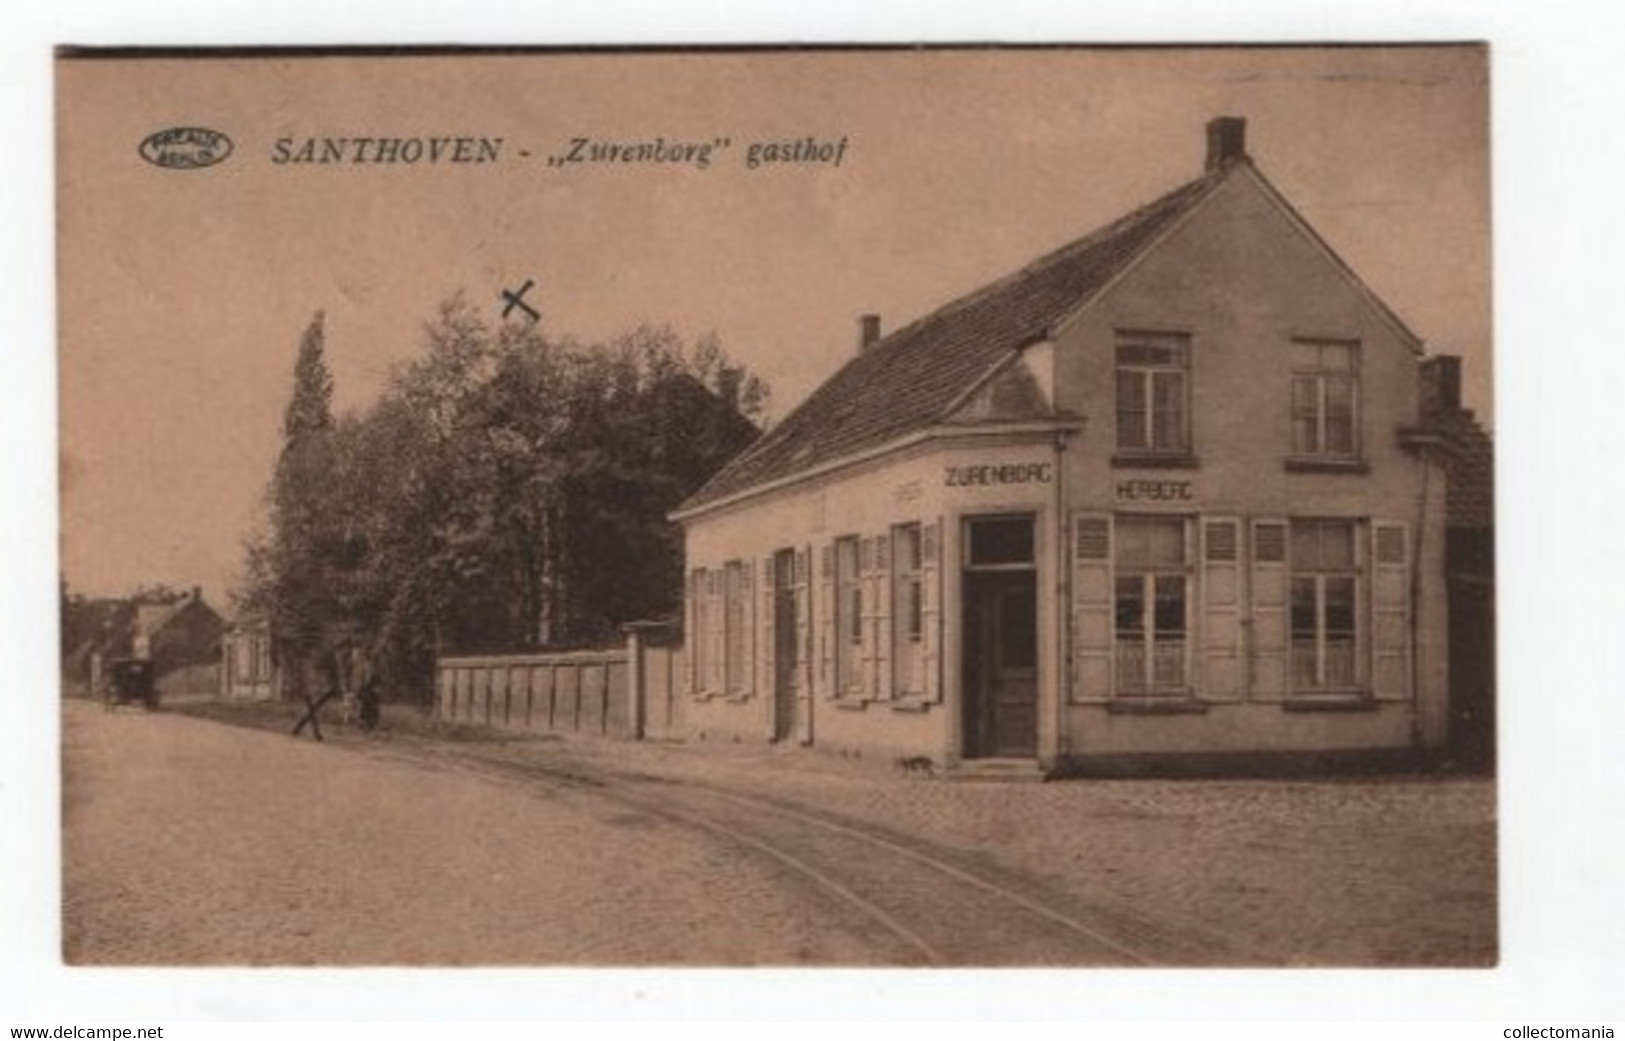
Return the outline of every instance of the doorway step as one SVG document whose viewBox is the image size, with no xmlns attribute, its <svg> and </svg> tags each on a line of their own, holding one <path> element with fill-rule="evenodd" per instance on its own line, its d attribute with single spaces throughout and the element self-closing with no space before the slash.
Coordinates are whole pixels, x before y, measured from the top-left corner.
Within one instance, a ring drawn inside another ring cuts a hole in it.
<svg viewBox="0 0 1625 1041">
<path fill-rule="evenodd" d="M 958 781 L 1042 782 L 1046 775 L 1038 760 L 1031 758 L 975 758 L 961 760 L 953 769 L 946 772 L 945 777 Z"/>
</svg>

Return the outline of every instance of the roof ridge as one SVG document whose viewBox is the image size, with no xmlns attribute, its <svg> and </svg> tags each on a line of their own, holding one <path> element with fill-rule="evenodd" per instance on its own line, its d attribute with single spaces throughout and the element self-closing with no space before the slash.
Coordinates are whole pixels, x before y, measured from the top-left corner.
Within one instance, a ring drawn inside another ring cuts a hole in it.
<svg viewBox="0 0 1625 1041">
<path fill-rule="evenodd" d="M 1210 194 L 1243 162 L 1214 169 L 1159 195 L 1111 221 L 1046 252 L 1010 272 L 950 300 L 887 335 L 847 360 L 781 421 L 721 468 L 679 507 L 679 515 L 761 484 L 766 474 L 751 474 L 752 468 L 789 474 L 908 433 L 910 428 L 941 419 L 944 407 L 929 400 L 932 389 L 916 395 L 890 415 L 894 421 L 877 423 L 868 415 L 882 406 L 872 399 L 875 392 L 858 368 L 882 378 L 890 361 L 906 365 L 913 356 L 934 358 L 930 373 L 915 374 L 930 383 L 930 377 L 951 378 L 954 365 L 974 364 L 964 356 L 986 349 L 1015 347 L 1009 337 L 965 330 L 993 320 L 1016 339 L 1029 340 L 1040 331 L 1049 332 L 1060 318 L 1097 293 L 1109 277 L 1090 283 L 1090 270 L 1106 275 L 1135 260 L 1162 237 L 1155 232 L 1138 241 L 1133 234 L 1165 219 L 1174 220 Z M 1019 312 L 1002 316 L 979 314 L 978 308 Z M 846 424 L 855 418 L 864 432 L 852 434 Z M 825 435 L 820 437 L 810 424 L 822 418 Z M 986 376 L 986 360 L 976 364 L 975 377 Z M 846 429 L 848 437 L 829 433 Z M 798 440 L 807 443 L 790 452 Z M 845 400 L 844 412 L 835 406 Z"/>
<path fill-rule="evenodd" d="M 996 294 L 1009 286 L 1087 250 L 1110 238 L 1186 192 L 1195 194 L 1194 189 L 1216 184 L 1227 175 L 1231 166 L 1202 174 L 1144 203 L 1125 214 L 1084 234 L 1048 251 L 1019 268 L 947 302 L 877 341 L 870 350 L 883 349 L 889 340 L 902 337 L 919 326 L 936 319 L 950 317 L 955 313 Z"/>
</svg>

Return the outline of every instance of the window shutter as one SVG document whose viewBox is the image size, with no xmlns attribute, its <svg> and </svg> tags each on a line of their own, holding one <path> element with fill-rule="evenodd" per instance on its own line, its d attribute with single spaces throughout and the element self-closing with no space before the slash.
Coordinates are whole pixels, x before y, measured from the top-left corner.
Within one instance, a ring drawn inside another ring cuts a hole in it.
<svg viewBox="0 0 1625 1041">
<path fill-rule="evenodd" d="M 1411 694 L 1411 647 L 1410 548 L 1407 527 L 1403 523 L 1379 522 L 1372 525 L 1371 638 L 1372 658 L 1371 682 L 1373 695 L 1379 698 L 1402 699 Z"/>
<path fill-rule="evenodd" d="M 835 619 L 836 615 L 834 597 L 834 545 L 823 545 L 819 551 L 819 576 L 817 606 L 816 612 L 818 621 L 818 668 L 816 684 L 817 691 L 828 698 L 838 695 L 834 664 Z"/>
<path fill-rule="evenodd" d="M 1240 522 L 1235 518 L 1208 517 L 1202 519 L 1201 588 L 1201 663 L 1200 692 L 1209 698 L 1226 699 L 1238 697 L 1242 689 L 1241 619 Z"/>
<path fill-rule="evenodd" d="M 810 549 L 801 548 L 794 551 L 791 580 L 795 598 L 795 665 L 793 679 L 799 698 L 810 695 L 813 671 L 812 622 L 812 603 L 810 573 Z"/>
<path fill-rule="evenodd" d="M 754 693 L 756 672 L 757 620 L 759 615 L 755 593 L 754 572 L 754 560 L 746 558 L 740 565 L 739 609 L 738 614 L 741 631 L 739 646 L 741 661 L 737 663 L 738 673 L 741 679 L 741 693 L 748 696 Z"/>
<path fill-rule="evenodd" d="M 893 649 L 893 627 L 891 621 L 894 608 L 891 574 L 891 535 L 889 531 L 874 538 L 874 593 L 875 681 L 872 688 L 875 697 L 885 699 L 893 696 L 893 671 L 891 667 Z"/>
<path fill-rule="evenodd" d="M 921 527 L 921 650 L 923 665 L 923 696 L 926 701 L 940 702 L 942 698 L 941 668 L 942 664 L 941 637 L 941 576 L 940 557 L 941 552 L 940 523 L 929 523 Z"/>
<path fill-rule="evenodd" d="M 774 690 L 775 656 L 774 623 L 774 600 L 776 592 L 774 566 L 774 558 L 770 555 L 760 559 L 760 595 L 758 599 L 756 637 L 756 690 L 770 697 Z"/>
<path fill-rule="evenodd" d="M 696 570 L 689 573 L 685 600 L 686 617 L 685 622 L 685 644 L 683 658 L 683 689 L 690 697 L 697 692 L 695 664 L 697 650 L 703 637 L 699 630 L 700 571 Z"/>
<path fill-rule="evenodd" d="M 809 745 L 813 739 L 812 728 L 813 651 L 812 644 L 813 623 L 812 612 L 811 549 L 802 547 L 794 552 L 792 582 L 795 593 L 796 655 L 792 678 L 797 701 L 796 721 L 798 741 Z"/>
<path fill-rule="evenodd" d="M 858 682 L 863 697 L 874 697 L 878 689 L 877 679 L 878 642 L 876 628 L 877 609 L 876 570 L 879 539 L 859 538 L 859 565 L 858 586 L 861 591 L 860 633 Z"/>
<path fill-rule="evenodd" d="M 706 689 L 712 693 L 725 692 L 726 678 L 726 601 L 724 593 L 726 570 L 725 566 L 707 572 L 707 599 L 708 643 Z"/>
<path fill-rule="evenodd" d="M 1073 515 L 1072 546 L 1072 664 L 1070 680 L 1070 699 L 1076 701 L 1110 697 L 1113 689 L 1112 662 L 1113 616 L 1112 517 L 1108 514 L 1077 513 Z"/>
<path fill-rule="evenodd" d="M 1262 700 L 1277 700 L 1285 698 L 1288 688 L 1289 634 L 1289 607 L 1288 526 L 1286 520 L 1256 520 L 1253 525 L 1252 581 L 1251 586 L 1252 625 L 1251 654 L 1249 664 L 1250 690 L 1252 696 Z"/>
</svg>

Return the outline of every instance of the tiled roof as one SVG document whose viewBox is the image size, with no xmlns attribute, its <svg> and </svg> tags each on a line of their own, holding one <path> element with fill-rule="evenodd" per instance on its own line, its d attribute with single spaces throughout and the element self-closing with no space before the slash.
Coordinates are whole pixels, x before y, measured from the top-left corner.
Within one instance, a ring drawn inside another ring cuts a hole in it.
<svg viewBox="0 0 1625 1041">
<path fill-rule="evenodd" d="M 936 425 L 958 398 L 1012 351 L 1053 334 L 1054 325 L 1106 286 L 1169 227 L 1208 196 L 1225 178 L 1228 167 L 1204 175 L 1085 237 L 1039 259 L 1019 271 L 951 303 L 888 336 L 857 355 L 779 424 L 728 464 L 682 506 L 682 511 L 694 510 L 745 491 L 884 444 Z"/>
</svg>

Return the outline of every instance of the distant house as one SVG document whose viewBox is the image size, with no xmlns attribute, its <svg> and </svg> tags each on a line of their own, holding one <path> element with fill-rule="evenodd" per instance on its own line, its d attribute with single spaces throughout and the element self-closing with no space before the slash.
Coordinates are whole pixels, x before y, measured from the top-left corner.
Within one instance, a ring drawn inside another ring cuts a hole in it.
<svg viewBox="0 0 1625 1041">
<path fill-rule="evenodd" d="M 112 660 L 128 656 L 153 660 L 160 685 L 196 687 L 212 687 L 212 670 L 219 657 L 224 620 L 205 600 L 196 586 L 190 592 L 123 599 L 101 599 L 81 601 L 70 606 L 77 639 L 64 658 L 64 678 L 69 684 L 93 688 L 101 669 Z"/>
<path fill-rule="evenodd" d="M 269 622 L 260 615 L 243 615 L 227 626 L 222 639 L 222 651 L 218 693 L 222 698 L 238 700 L 264 700 L 280 696 L 279 674 L 274 665 Z"/>
<path fill-rule="evenodd" d="M 1439 437 L 1447 474 L 1446 507 L 1446 577 L 1449 601 L 1450 747 L 1464 763 L 1487 766 L 1493 763 L 1495 730 L 1495 615 L 1494 444 L 1471 410 L 1462 408 L 1460 360 L 1449 356 L 1430 359 L 1424 366 L 1422 407 L 1425 425 Z"/>
<path fill-rule="evenodd" d="M 97 685 L 100 669 L 107 661 L 131 655 L 136 605 L 131 600 L 112 598 L 74 598 L 68 605 L 63 621 L 64 629 L 63 680 L 68 688 L 89 691 Z"/>
<path fill-rule="evenodd" d="M 1374 294 L 1251 162 L 1241 118 L 1212 121 L 1201 175 L 1115 222 L 885 336 L 874 318 L 862 322 L 858 352 L 800 407 L 727 466 L 677 511 L 686 546 L 686 717 L 696 739 L 791 741 L 863 754 L 929 757 L 951 768 L 1024 768 L 1238 755 L 1310 757 L 1444 749 L 1451 731 L 1453 654 L 1446 544 L 1472 551 L 1469 522 L 1488 525 L 1462 476 L 1483 463 L 1470 418 L 1449 402 L 1424 409 L 1428 380 L 1455 371 L 1455 359 L 1428 358 L 1420 337 Z"/>
</svg>

